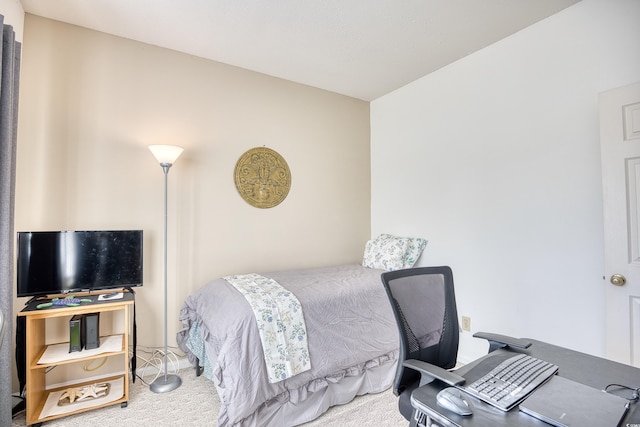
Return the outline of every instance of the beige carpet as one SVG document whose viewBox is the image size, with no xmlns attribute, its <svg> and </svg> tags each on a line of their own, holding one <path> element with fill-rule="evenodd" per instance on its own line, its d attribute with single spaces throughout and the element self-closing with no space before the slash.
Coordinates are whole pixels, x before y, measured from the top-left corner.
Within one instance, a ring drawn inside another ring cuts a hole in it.
<svg viewBox="0 0 640 427">
<path fill-rule="evenodd" d="M 159 427 L 168 426 L 215 426 L 219 405 L 219 401 L 214 388 L 210 381 L 203 377 L 196 377 L 194 369 L 183 369 L 180 374 L 183 385 L 170 393 L 158 394 L 151 392 L 138 378 L 131 388 L 129 403 L 124 409 L 117 405 L 76 415 L 61 418 L 42 424 L 47 427 L 98 427 L 147 426 Z M 347 427 L 408 427 L 408 422 L 398 413 L 396 397 L 389 390 L 383 393 L 359 397 L 348 404 L 331 408 L 327 413 L 312 422 L 305 424 L 305 427 L 334 426 Z M 11 427 L 26 426 L 23 412 L 15 417 Z"/>
</svg>

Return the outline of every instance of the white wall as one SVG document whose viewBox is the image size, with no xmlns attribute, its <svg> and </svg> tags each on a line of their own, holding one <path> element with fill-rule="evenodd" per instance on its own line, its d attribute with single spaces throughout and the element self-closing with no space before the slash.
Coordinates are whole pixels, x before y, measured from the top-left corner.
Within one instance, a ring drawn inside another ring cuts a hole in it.
<svg viewBox="0 0 640 427">
<path fill-rule="evenodd" d="M 24 10 L 19 0 L 0 0 L 0 15 L 4 15 L 4 24 L 13 26 L 14 31 L 16 34 L 16 40 L 21 42 L 23 38 L 24 16 Z"/>
<path fill-rule="evenodd" d="M 385 232 L 425 237 L 430 241 L 419 265 L 450 265 L 454 272 L 459 315 L 471 316 L 472 332 L 482 330 L 540 339 L 601 356 L 604 350 L 603 227 L 597 93 L 640 80 L 640 0 L 584 0 L 562 12 L 371 103 L 372 144 L 372 235 Z M 475 358 L 487 350 L 484 343 L 463 332 L 459 355 L 462 362 Z"/>
</svg>

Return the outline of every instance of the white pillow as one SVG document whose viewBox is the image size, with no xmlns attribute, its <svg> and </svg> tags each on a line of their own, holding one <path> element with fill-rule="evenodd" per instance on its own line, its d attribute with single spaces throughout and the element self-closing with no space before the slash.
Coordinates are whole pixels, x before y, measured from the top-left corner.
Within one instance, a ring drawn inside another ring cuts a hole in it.
<svg viewBox="0 0 640 427">
<path fill-rule="evenodd" d="M 382 269 L 388 271 L 396 270 L 404 268 L 406 255 L 409 245 L 409 240 L 405 238 L 398 238 L 388 235 L 381 235 L 376 238 L 367 242 L 363 260 L 363 266 L 369 268 Z"/>
</svg>

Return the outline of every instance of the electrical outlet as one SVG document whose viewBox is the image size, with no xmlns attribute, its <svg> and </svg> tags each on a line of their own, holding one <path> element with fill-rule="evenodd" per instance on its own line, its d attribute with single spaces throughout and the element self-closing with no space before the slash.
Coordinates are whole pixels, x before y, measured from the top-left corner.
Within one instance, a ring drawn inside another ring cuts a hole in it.
<svg viewBox="0 0 640 427">
<path fill-rule="evenodd" d="M 462 330 L 465 331 L 470 332 L 471 330 L 471 318 L 467 316 L 462 316 Z"/>
</svg>

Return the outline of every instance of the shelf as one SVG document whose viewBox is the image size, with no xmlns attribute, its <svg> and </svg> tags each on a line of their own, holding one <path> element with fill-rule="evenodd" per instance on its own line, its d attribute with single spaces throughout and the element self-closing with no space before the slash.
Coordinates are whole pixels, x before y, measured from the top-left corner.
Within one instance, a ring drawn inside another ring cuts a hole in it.
<svg viewBox="0 0 640 427">
<path fill-rule="evenodd" d="M 26 422 L 27 426 L 36 425 L 61 417 L 117 404 L 128 406 L 130 374 L 128 356 L 131 324 L 130 310 L 134 309 L 135 301 L 132 293 L 125 292 L 122 299 L 103 301 L 98 301 L 98 295 L 88 296 L 93 302 L 73 307 L 53 307 L 37 309 L 37 304 L 43 300 L 32 300 L 18 315 L 25 317 L 26 389 Z M 99 348 L 69 353 L 68 319 L 75 315 L 91 314 L 89 313 L 111 313 L 106 318 L 106 324 L 101 324 L 102 334 Z M 60 397 L 67 390 L 110 381 L 109 392 L 107 396 L 58 405 Z M 104 358 L 105 362 L 91 370 L 95 375 L 91 379 L 75 368 L 83 363 Z"/>
<path fill-rule="evenodd" d="M 34 298 L 28 302 L 18 315 L 36 316 L 42 316 L 63 315 L 67 313 L 86 313 L 94 311 L 106 311 L 110 309 L 110 306 L 116 306 L 122 304 L 134 304 L 135 298 L 134 294 L 129 292 L 124 292 L 123 297 L 119 299 L 103 300 L 99 300 L 100 294 L 90 293 L 74 293 L 75 297 L 92 300 L 91 302 L 83 303 L 79 306 L 53 306 L 41 309 L 37 309 L 37 305 L 44 302 L 49 302 L 51 298 Z M 58 295 L 62 298 L 69 295 Z"/>
<path fill-rule="evenodd" d="M 93 349 L 69 353 L 69 342 L 50 345 L 46 347 L 34 368 L 40 368 L 67 363 L 72 363 L 81 360 L 87 360 L 92 358 L 105 357 L 111 355 L 122 353 L 124 349 L 124 335 L 112 335 L 100 338 L 100 347 Z"/>
<path fill-rule="evenodd" d="M 38 421 L 43 421 L 74 413 L 77 413 L 115 404 L 123 400 L 125 395 L 124 383 L 125 375 L 109 377 L 99 380 L 75 384 L 46 391 L 46 399 L 38 417 Z M 108 395 L 93 399 L 60 406 L 58 404 L 59 399 L 65 392 L 71 388 L 79 388 L 98 383 L 110 383 L 110 389 Z"/>
</svg>

